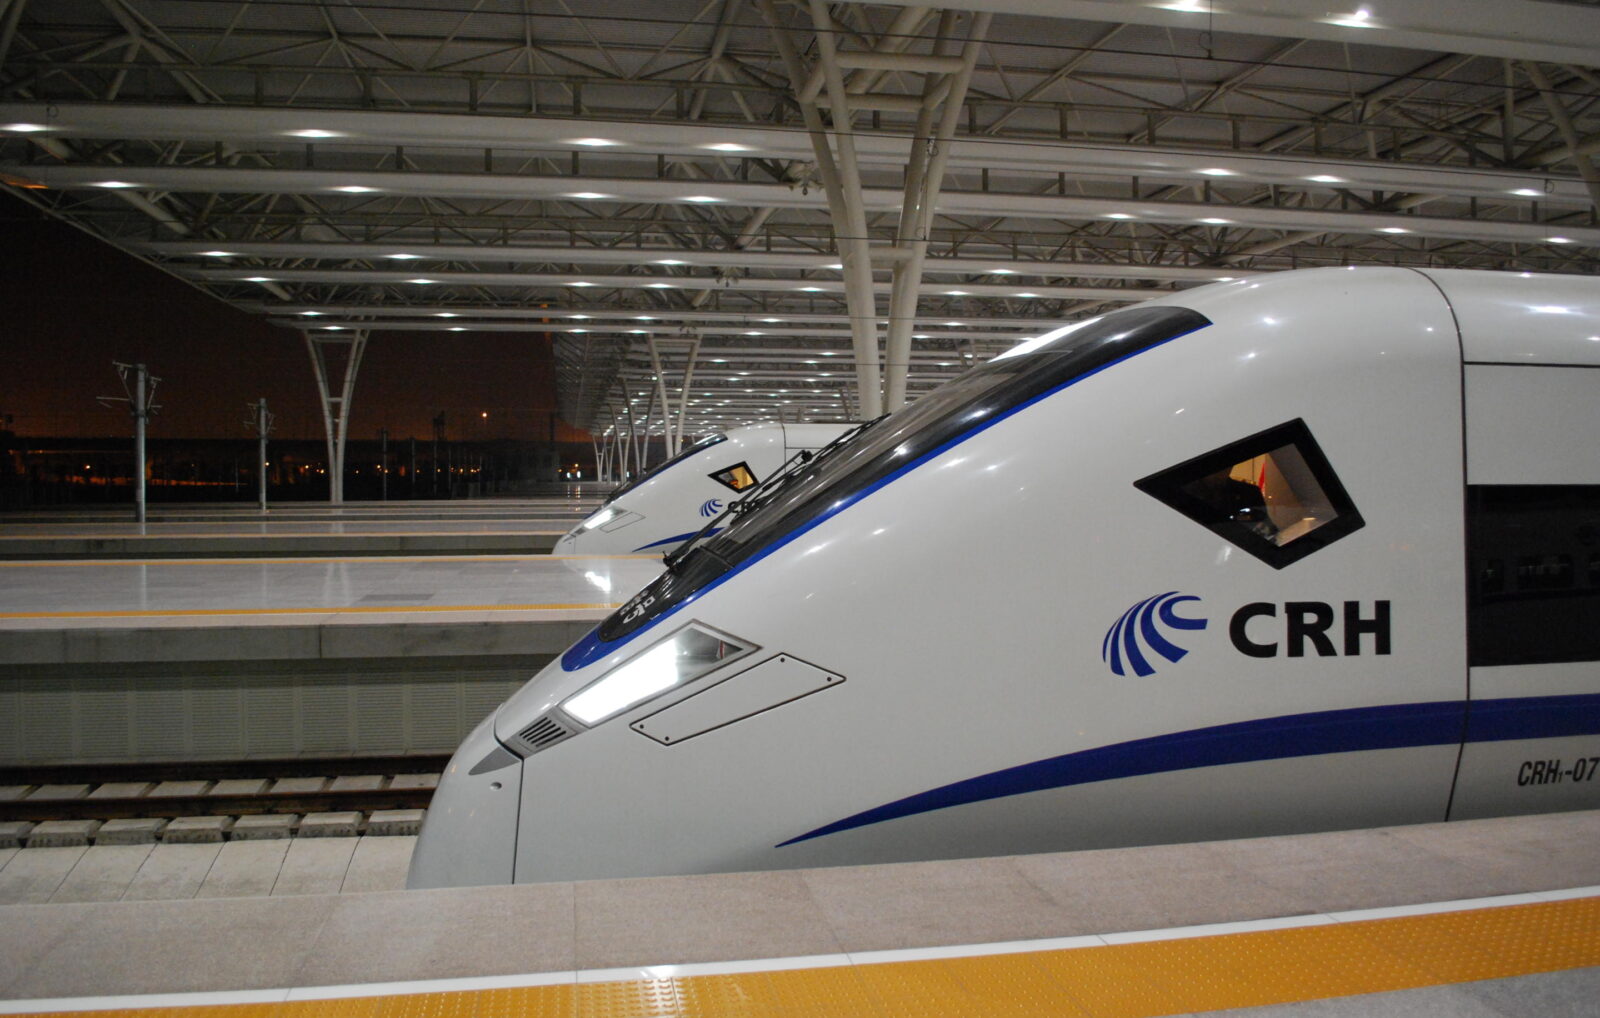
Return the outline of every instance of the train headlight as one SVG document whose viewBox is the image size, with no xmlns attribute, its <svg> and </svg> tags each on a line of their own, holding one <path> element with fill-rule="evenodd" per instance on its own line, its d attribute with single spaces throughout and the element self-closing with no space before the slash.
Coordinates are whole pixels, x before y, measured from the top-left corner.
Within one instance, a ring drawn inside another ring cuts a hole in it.
<svg viewBox="0 0 1600 1018">
<path fill-rule="evenodd" d="M 610 532 L 632 524 L 644 518 L 641 514 L 614 507 L 605 507 L 579 525 L 579 530 L 587 532 L 598 528 Z"/>
<path fill-rule="evenodd" d="M 588 726 L 594 726 L 628 709 L 696 679 L 756 649 L 754 645 L 711 630 L 695 622 L 635 657 L 605 673 L 600 678 L 561 703 L 562 711 Z"/>
</svg>

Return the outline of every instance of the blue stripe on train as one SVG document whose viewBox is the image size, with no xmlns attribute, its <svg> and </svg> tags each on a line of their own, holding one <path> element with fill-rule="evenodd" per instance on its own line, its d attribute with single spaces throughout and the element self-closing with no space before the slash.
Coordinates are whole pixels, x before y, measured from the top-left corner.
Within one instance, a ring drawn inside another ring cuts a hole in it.
<svg viewBox="0 0 1600 1018">
<path fill-rule="evenodd" d="M 970 803 L 1081 784 L 1204 767 L 1347 752 L 1592 734 L 1600 733 L 1600 695 L 1580 695 L 1482 700 L 1468 703 L 1461 701 L 1403 704 L 1307 713 L 1228 724 L 1147 738 L 1066 754 L 989 773 L 926 791 L 849 816 L 781 843 L 778 847 L 899 818 Z"/>
</svg>

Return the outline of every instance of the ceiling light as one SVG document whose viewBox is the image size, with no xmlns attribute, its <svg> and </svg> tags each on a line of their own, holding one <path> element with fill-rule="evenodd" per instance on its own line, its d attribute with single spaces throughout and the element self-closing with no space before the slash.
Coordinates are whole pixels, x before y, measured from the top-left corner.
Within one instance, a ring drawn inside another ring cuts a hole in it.
<svg viewBox="0 0 1600 1018">
<path fill-rule="evenodd" d="M 332 188 L 332 190 L 340 192 L 355 194 L 376 192 L 379 188 L 359 185 L 347 185 Z"/>
<path fill-rule="evenodd" d="M 1540 197 L 1544 194 L 1540 190 L 1532 188 L 1517 188 L 1509 191 L 1510 194 L 1525 197 Z"/>
<path fill-rule="evenodd" d="M 637 316 L 636 320 L 645 322 L 654 321 L 653 317 L 645 316 Z M 582 318 L 588 316 L 583 316 L 575 315 L 574 318 Z"/>
<path fill-rule="evenodd" d="M 459 317 L 459 314 L 450 312 L 441 312 L 435 314 L 435 317 L 448 318 L 452 318 Z"/>
<path fill-rule="evenodd" d="M 670 266 L 681 266 L 687 264 L 686 261 L 674 259 L 660 259 L 655 261 L 655 264 Z"/>
<path fill-rule="evenodd" d="M 1326 23 L 1353 28 L 1373 28 L 1377 26 L 1370 21 L 1370 11 L 1364 7 L 1352 13 L 1340 15 L 1326 19 Z"/>
<path fill-rule="evenodd" d="M 1545 237 L 1546 242 L 1553 244 L 1563 244 L 1572 243 L 1573 241 L 1569 238 L 1559 236 Z"/>
<path fill-rule="evenodd" d="M 674 288 L 673 284 L 659 282 L 653 283 L 647 284 L 647 288 L 663 289 L 668 288 Z"/>
<path fill-rule="evenodd" d="M 758 330 L 751 330 L 743 333 L 748 336 L 760 336 L 764 334 L 764 333 Z"/>
<path fill-rule="evenodd" d="M 320 129 L 303 129 L 286 132 L 289 136 L 311 139 L 320 139 L 340 137 L 344 136 L 342 132 L 338 132 Z"/>
<path fill-rule="evenodd" d="M 389 259 L 409 261 L 410 260 L 419 260 L 424 257 L 422 255 L 407 253 L 394 253 L 383 256 Z"/>
<path fill-rule="evenodd" d="M 1134 218 L 1134 215 L 1123 213 L 1107 213 L 1104 218 L 1119 220 L 1126 220 Z"/>
<path fill-rule="evenodd" d="M 639 335 L 643 335 L 648 334 L 647 330 L 639 329 L 628 330 L 630 334 Z"/>
<path fill-rule="evenodd" d="M 236 253 L 220 250 L 213 250 L 199 253 L 203 256 L 210 257 L 235 257 Z"/>
<path fill-rule="evenodd" d="M 1229 282 L 1233 281 L 1238 277 L 1226 276 L 1222 276 L 1218 277 L 1215 277 L 1215 280 L 1219 282 Z"/>
<path fill-rule="evenodd" d="M 696 195 L 694 196 L 685 196 L 682 200 L 686 202 L 697 203 L 714 203 L 722 201 L 722 199 L 714 196 Z"/>
<path fill-rule="evenodd" d="M 124 189 L 137 187 L 137 185 L 133 183 L 122 181 L 112 180 L 110 181 L 95 182 L 92 186 L 111 189 Z"/>
<path fill-rule="evenodd" d="M 1007 268 L 996 268 L 990 270 L 990 274 L 997 275 L 1011 275 L 1016 274 L 1015 270 L 1005 269 Z"/>
<path fill-rule="evenodd" d="M 728 142 L 714 143 L 701 145 L 700 147 L 707 150 L 723 152 L 738 152 L 753 151 L 752 147 L 746 145 Z"/>
<path fill-rule="evenodd" d="M 254 277 L 246 277 L 245 281 L 257 283 L 264 283 L 273 281 L 270 277 L 252 276 Z"/>
<path fill-rule="evenodd" d="M 1195 171 L 1203 175 L 1220 177 L 1236 175 L 1235 171 L 1223 168 L 1206 168 Z"/>
<path fill-rule="evenodd" d="M 838 355 L 836 351 L 822 351 L 821 354 L 823 356 L 827 356 L 829 357 Z"/>
<path fill-rule="evenodd" d="M 1304 178 L 1311 182 L 1330 184 L 1347 182 L 1345 178 L 1329 175 L 1315 175 Z"/>
<path fill-rule="evenodd" d="M 842 263 L 830 263 L 823 267 L 832 270 L 843 270 L 844 266 Z"/>
<path fill-rule="evenodd" d="M 405 281 L 409 283 L 422 285 L 433 284 L 437 282 L 436 280 L 425 278 L 414 278 Z"/>
<path fill-rule="evenodd" d="M 809 286 L 807 287 L 803 287 L 797 288 L 801 292 L 822 292 L 822 287 Z"/>
<path fill-rule="evenodd" d="M 579 288 L 590 287 L 594 286 L 593 282 L 581 281 L 575 281 L 567 285 Z"/>
<path fill-rule="evenodd" d="M 1386 227 L 1382 228 L 1378 228 L 1378 232 L 1389 234 L 1407 234 L 1413 231 L 1406 228 L 1398 227 Z"/>
<path fill-rule="evenodd" d="M 467 331 L 466 327 L 455 326 L 449 328 L 448 331 L 454 332 L 458 332 Z"/>
<path fill-rule="evenodd" d="M 1204 224 L 1215 225 L 1225 225 L 1230 223 L 1232 221 L 1221 218 L 1203 218 L 1198 221 Z"/>
<path fill-rule="evenodd" d="M 588 330 L 584 328 L 573 328 L 568 331 L 575 334 L 585 334 Z"/>
<path fill-rule="evenodd" d="M 947 327 L 963 327 L 965 323 L 957 321 L 947 321 L 942 324 Z"/>
<path fill-rule="evenodd" d="M 946 295 L 953 296 L 965 296 L 970 294 L 966 291 L 952 290 L 950 291 L 946 291 Z"/>
<path fill-rule="evenodd" d="M 593 137 L 588 138 L 581 138 L 571 139 L 567 142 L 570 144 L 588 147 L 604 147 L 615 146 L 621 144 L 620 142 L 608 139 Z"/>
<path fill-rule="evenodd" d="M 308 310 L 297 313 L 302 316 L 311 317 L 321 316 L 324 313 L 312 310 Z"/>
<path fill-rule="evenodd" d="M 573 314 L 568 316 L 574 320 L 588 320 L 591 316 L 583 314 Z"/>
<path fill-rule="evenodd" d="M 1020 292 L 1014 295 L 1019 298 L 1036 298 L 1040 296 L 1039 294 L 1031 292 Z"/>
<path fill-rule="evenodd" d="M 783 322 L 783 319 L 777 318 L 764 318 L 761 320 L 765 323 L 779 323 Z"/>
<path fill-rule="evenodd" d="M 23 122 L 0 125 L 0 130 L 21 133 L 35 133 L 50 130 L 50 126 L 41 124 Z"/>
<path fill-rule="evenodd" d="M 336 325 L 323 326 L 324 331 L 342 331 L 344 327 Z"/>
</svg>

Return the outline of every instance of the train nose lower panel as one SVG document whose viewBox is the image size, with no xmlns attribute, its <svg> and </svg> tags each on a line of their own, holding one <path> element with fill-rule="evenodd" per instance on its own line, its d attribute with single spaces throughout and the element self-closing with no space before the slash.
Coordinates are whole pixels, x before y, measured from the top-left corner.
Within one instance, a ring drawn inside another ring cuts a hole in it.
<svg viewBox="0 0 1600 1018">
<path fill-rule="evenodd" d="M 522 760 L 499 744 L 493 733 L 493 714 L 471 733 L 452 759 L 433 798 L 412 858 L 406 886 L 411 889 L 512 883 L 522 778 Z"/>
</svg>

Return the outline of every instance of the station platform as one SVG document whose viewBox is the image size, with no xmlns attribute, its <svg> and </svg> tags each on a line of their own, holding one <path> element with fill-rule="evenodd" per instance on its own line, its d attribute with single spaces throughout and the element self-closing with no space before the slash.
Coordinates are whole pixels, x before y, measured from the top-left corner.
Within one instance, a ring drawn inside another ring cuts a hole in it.
<svg viewBox="0 0 1600 1018">
<path fill-rule="evenodd" d="M 361 887 L 360 843 L 325 852 L 340 876 L 321 885 L 288 862 L 299 842 L 266 854 L 251 896 L 205 897 L 205 879 L 178 887 L 164 900 L 140 900 L 156 882 L 130 879 L 120 900 L 0 905 L 0 1013 L 115 1012 L 198 1016 L 337 1015 L 742 1016 L 1132 1016 L 1232 1012 L 1253 1015 L 1577 1016 L 1594 1014 L 1600 981 L 1600 811 L 1195 844 L 876 866 L 421 891 Z M 23 848 L 0 867 L 0 881 L 33 851 Z M 405 841 L 388 840 L 392 875 Z"/>
<path fill-rule="evenodd" d="M 67 508 L 0 514 L 0 560 L 78 558 L 125 558 L 171 556 L 257 556 L 435 554 L 520 554 L 549 552 L 558 538 L 597 507 L 603 497 L 597 486 L 575 486 L 563 494 L 526 498 L 490 498 L 454 501 L 399 501 L 329 505 L 298 503 L 274 504 L 263 514 L 254 504 L 152 506 L 143 525 L 131 520 L 131 509 Z"/>
<path fill-rule="evenodd" d="M 486 713 L 660 571 L 661 557 L 465 556 L 0 561 L 0 763 L 107 762 L 450 752 Z"/>
</svg>

